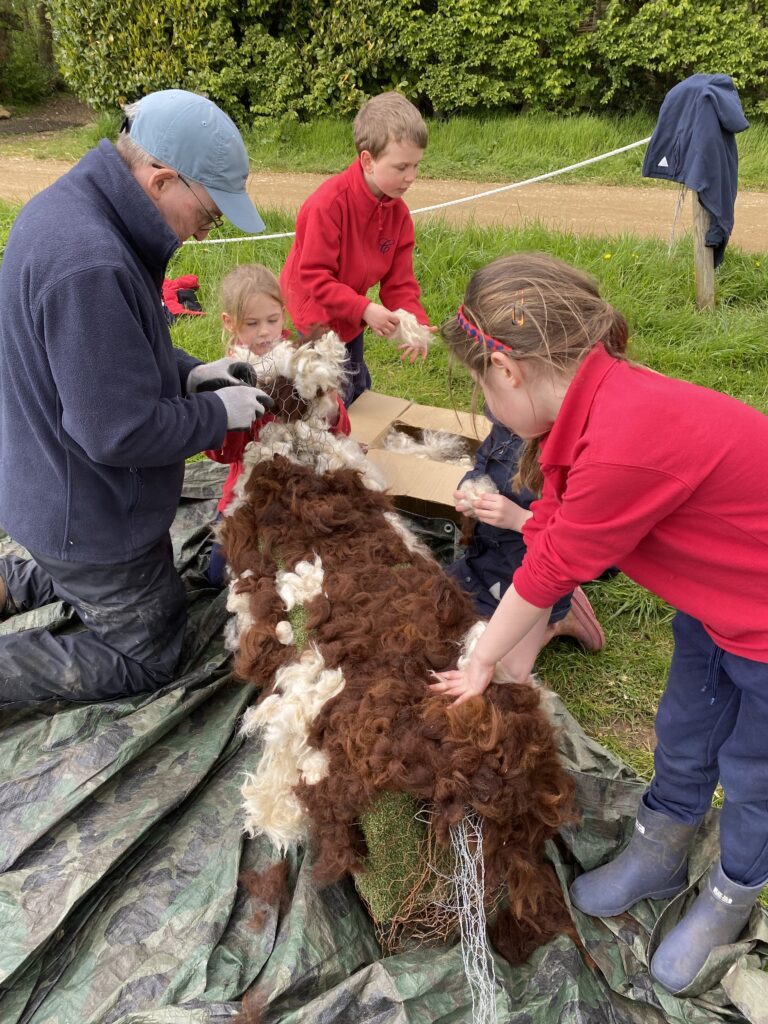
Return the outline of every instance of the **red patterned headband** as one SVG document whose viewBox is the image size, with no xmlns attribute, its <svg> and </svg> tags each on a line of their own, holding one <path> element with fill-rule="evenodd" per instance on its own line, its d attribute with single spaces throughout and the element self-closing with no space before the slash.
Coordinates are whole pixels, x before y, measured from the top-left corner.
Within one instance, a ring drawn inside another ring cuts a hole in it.
<svg viewBox="0 0 768 1024">
<path fill-rule="evenodd" d="M 481 342 L 488 350 L 508 353 L 513 350 L 512 346 L 494 337 L 487 334 L 467 319 L 463 304 L 459 308 L 456 315 L 458 324 L 467 335 L 474 340 Z M 517 326 L 523 326 L 525 322 L 525 313 L 523 307 L 523 296 L 521 292 L 520 300 L 513 305 L 513 323 Z"/>
</svg>

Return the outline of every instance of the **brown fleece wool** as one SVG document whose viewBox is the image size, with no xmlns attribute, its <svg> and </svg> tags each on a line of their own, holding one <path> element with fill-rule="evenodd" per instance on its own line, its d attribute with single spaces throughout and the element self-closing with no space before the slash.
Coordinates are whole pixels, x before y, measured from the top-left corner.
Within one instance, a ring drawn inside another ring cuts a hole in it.
<svg viewBox="0 0 768 1024">
<path fill-rule="evenodd" d="M 266 381 L 259 378 L 257 372 L 257 382 L 259 387 L 269 394 L 275 404 L 269 412 L 283 422 L 289 423 L 305 418 L 309 408 L 309 403 L 304 400 L 295 392 L 293 382 L 284 377 L 278 377 L 273 381 Z"/>
<path fill-rule="evenodd" d="M 249 923 L 254 929 L 260 929 L 264 924 L 270 908 L 274 908 L 278 915 L 285 913 L 290 903 L 290 895 L 287 887 L 288 865 L 287 860 L 281 860 L 260 873 L 254 870 L 241 873 L 238 880 L 247 890 L 252 897 L 265 906 L 257 911 Z"/>
<path fill-rule="evenodd" d="M 325 884 L 360 870 L 366 851 L 359 819 L 383 790 L 404 791 L 429 804 L 437 842 L 447 843 L 451 827 L 471 808 L 482 818 L 486 890 L 505 888 L 508 906 L 496 916 L 493 937 L 500 952 L 516 963 L 557 933 L 572 930 L 557 881 L 544 856 L 544 846 L 573 815 L 572 784 L 558 761 L 553 731 L 533 685 L 491 685 L 486 694 L 458 706 L 427 688 L 432 673 L 455 666 L 462 638 L 477 619 L 470 601 L 432 559 L 411 552 L 383 515 L 392 510 L 391 498 L 366 489 L 356 471 L 342 470 L 321 475 L 279 456 L 254 467 L 245 486 L 245 502 L 223 521 L 222 544 L 236 575 L 250 568 L 255 575 L 237 583 L 238 590 L 249 592 L 254 625 L 241 636 L 235 672 L 258 685 L 297 652 L 276 642 L 273 626 L 286 615 L 274 588 L 274 569 L 320 555 L 324 573 L 323 594 L 307 603 L 306 629 L 329 667 L 343 669 L 345 687 L 322 707 L 312 726 L 308 742 L 328 757 L 328 775 L 314 786 L 301 782 L 295 791 L 306 809 L 316 855 L 315 876 Z M 266 686 L 260 700 L 273 691 Z"/>
</svg>

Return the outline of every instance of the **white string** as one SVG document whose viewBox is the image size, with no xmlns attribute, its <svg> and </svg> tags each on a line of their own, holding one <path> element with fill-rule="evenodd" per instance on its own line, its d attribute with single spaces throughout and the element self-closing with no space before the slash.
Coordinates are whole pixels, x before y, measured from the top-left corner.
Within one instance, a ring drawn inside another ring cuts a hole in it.
<svg viewBox="0 0 768 1024">
<path fill-rule="evenodd" d="M 424 207 L 418 208 L 410 211 L 411 215 L 421 214 L 481 199 L 486 197 L 546 180 L 573 171 L 644 145 L 650 141 L 650 136 L 641 140 L 553 171 L 548 172 L 520 181 L 500 186 L 486 191 Z M 209 245 L 236 242 L 263 241 L 295 237 L 295 232 L 285 232 L 266 235 L 257 235 L 210 239 L 200 242 L 196 240 L 189 240 L 183 245 Z"/>
<path fill-rule="evenodd" d="M 182 243 L 184 245 L 202 245 L 206 246 L 210 245 L 241 242 L 256 241 L 263 241 L 287 238 L 291 238 L 295 236 L 295 232 L 284 232 L 265 235 L 260 235 L 229 237 L 216 238 L 200 241 L 196 239 L 190 239 Z"/>
<path fill-rule="evenodd" d="M 465 807 L 465 814 L 459 824 L 450 827 L 449 832 L 454 864 L 453 874 L 445 875 L 434 863 L 429 865 L 431 872 L 437 877 L 452 884 L 453 892 L 451 902 L 436 900 L 434 905 L 458 920 L 460 928 L 462 960 L 472 999 L 472 1024 L 498 1024 L 495 994 L 496 984 L 495 966 L 487 932 L 482 820 L 476 812 Z M 414 815 L 414 819 L 428 828 L 432 828 L 434 811 L 424 804 Z"/>
<path fill-rule="evenodd" d="M 485 907 L 485 890 L 482 821 L 474 812 L 467 812 L 458 825 L 450 827 L 451 845 L 456 865 L 454 879 L 457 914 L 460 926 L 462 959 L 472 998 L 472 1024 L 497 1024 L 495 966 L 488 940 Z"/>
</svg>

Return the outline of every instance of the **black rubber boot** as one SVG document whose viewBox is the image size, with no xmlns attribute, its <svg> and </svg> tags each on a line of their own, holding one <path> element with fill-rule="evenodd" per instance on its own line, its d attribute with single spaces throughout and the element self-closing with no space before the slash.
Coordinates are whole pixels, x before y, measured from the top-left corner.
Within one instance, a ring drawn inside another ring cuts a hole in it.
<svg viewBox="0 0 768 1024">
<path fill-rule="evenodd" d="M 674 995 L 690 987 L 704 965 L 710 952 L 716 947 L 732 944 L 738 938 L 749 918 L 752 909 L 764 885 L 749 887 L 730 881 L 719 861 L 712 868 L 695 901 L 688 912 L 660 943 L 651 961 L 650 969 L 653 978 Z"/>
<path fill-rule="evenodd" d="M 618 916 L 643 898 L 663 899 L 674 896 L 686 886 L 688 850 L 699 824 L 684 824 L 648 808 L 643 797 L 639 805 L 633 834 L 628 845 L 616 858 L 604 865 L 580 876 L 571 884 L 570 895 L 572 903 L 581 911 L 592 916 L 603 917 Z"/>
</svg>

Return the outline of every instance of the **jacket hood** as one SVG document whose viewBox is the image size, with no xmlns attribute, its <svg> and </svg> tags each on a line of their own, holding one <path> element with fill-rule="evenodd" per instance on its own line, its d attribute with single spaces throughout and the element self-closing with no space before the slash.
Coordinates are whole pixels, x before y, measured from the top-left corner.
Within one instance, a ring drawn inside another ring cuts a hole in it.
<svg viewBox="0 0 768 1024">
<path fill-rule="evenodd" d="M 724 74 L 693 76 L 695 78 L 709 79 L 708 88 L 709 97 L 714 107 L 722 128 L 726 131 L 736 133 L 746 130 L 750 125 L 743 112 L 738 93 L 730 76 Z"/>
</svg>

